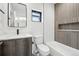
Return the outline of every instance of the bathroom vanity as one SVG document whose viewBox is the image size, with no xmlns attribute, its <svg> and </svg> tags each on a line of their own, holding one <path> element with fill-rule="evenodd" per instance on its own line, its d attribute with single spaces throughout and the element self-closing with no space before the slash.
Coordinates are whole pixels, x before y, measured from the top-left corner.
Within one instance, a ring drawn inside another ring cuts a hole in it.
<svg viewBox="0 0 79 59">
<path fill-rule="evenodd" d="M 0 38 L 0 42 L 2 42 L 1 46 L 0 47 L 0 53 L 1 51 L 0 55 L 3 56 L 31 56 L 32 54 L 32 35 L 18 35 L 10 36 L 12 35 L 7 35 L 5 36 L 1 36 Z"/>
</svg>

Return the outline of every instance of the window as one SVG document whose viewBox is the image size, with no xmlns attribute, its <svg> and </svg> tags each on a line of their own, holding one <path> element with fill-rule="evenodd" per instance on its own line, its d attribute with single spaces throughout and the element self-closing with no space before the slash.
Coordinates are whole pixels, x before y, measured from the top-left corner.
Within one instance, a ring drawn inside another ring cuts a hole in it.
<svg viewBox="0 0 79 59">
<path fill-rule="evenodd" d="M 33 10 L 32 11 L 32 21 L 37 22 L 41 22 L 41 12 Z"/>
</svg>

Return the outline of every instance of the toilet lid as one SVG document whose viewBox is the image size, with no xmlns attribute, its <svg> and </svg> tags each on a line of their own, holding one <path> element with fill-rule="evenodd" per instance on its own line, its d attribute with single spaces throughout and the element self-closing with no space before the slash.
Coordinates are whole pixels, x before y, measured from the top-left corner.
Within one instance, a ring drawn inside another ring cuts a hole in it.
<svg viewBox="0 0 79 59">
<path fill-rule="evenodd" d="M 43 51 L 46 52 L 50 51 L 49 50 L 49 49 L 46 45 L 42 44 L 36 45 L 39 47 L 37 48 Z"/>
</svg>

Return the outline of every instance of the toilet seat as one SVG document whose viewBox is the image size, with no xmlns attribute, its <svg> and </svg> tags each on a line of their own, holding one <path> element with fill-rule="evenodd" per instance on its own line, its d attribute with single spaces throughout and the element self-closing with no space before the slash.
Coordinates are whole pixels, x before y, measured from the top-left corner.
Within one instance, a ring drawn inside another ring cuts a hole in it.
<svg viewBox="0 0 79 59">
<path fill-rule="evenodd" d="M 42 44 L 38 44 L 40 45 L 37 45 L 39 49 L 45 52 L 49 51 L 49 49 L 46 45 Z"/>
<path fill-rule="evenodd" d="M 40 45 L 37 45 L 39 52 L 43 55 L 48 55 L 49 53 L 49 49 L 46 45 L 42 44 L 38 44 Z"/>
</svg>

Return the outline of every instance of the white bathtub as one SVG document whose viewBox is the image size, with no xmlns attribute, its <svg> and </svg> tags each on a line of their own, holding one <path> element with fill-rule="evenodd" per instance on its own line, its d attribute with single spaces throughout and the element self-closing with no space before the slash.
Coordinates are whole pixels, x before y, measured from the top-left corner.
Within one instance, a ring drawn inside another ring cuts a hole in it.
<svg viewBox="0 0 79 59">
<path fill-rule="evenodd" d="M 53 42 L 46 42 L 45 44 L 49 47 L 51 55 L 56 56 L 79 56 L 79 50 L 76 49 L 65 45 L 55 41 L 51 41 Z"/>
</svg>

